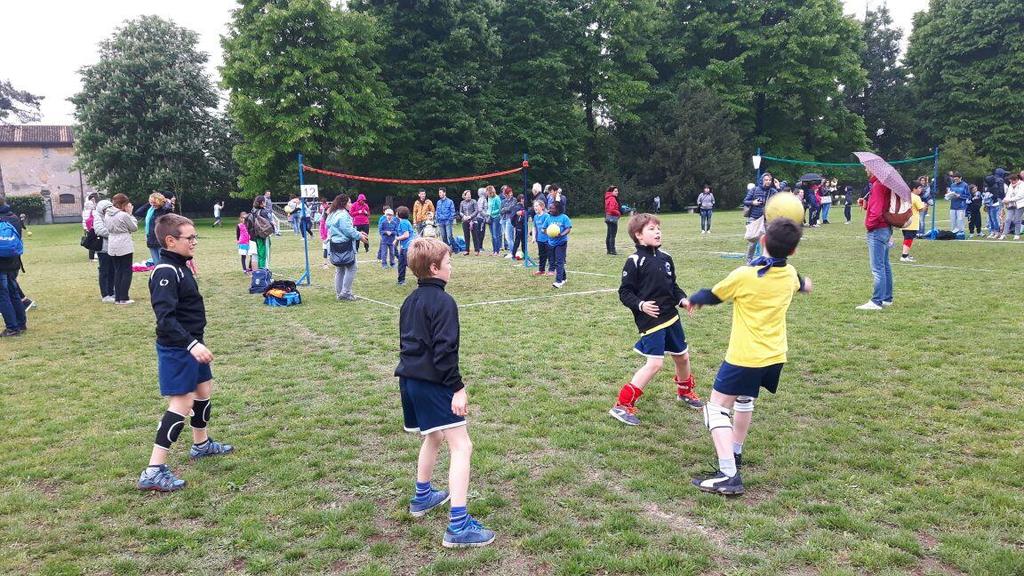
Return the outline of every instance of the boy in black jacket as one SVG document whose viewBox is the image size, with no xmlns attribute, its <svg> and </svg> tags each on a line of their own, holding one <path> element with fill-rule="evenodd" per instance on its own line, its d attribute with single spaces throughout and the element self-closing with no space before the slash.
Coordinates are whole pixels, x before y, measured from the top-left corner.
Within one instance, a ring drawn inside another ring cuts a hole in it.
<svg viewBox="0 0 1024 576">
<path fill-rule="evenodd" d="M 629 235 L 637 245 L 637 250 L 625 262 L 619 292 L 620 301 L 631 310 L 641 336 L 633 349 L 647 358 L 647 362 L 620 391 L 615 406 L 608 412 L 612 417 L 628 425 L 640 425 L 635 404 L 642 394 L 645 387 L 662 367 L 665 353 L 674 360 L 678 400 L 695 409 L 702 409 L 703 403 L 694 391 L 695 383 L 690 368 L 689 355 L 681 320 L 676 310 L 686 299 L 686 293 L 678 286 L 674 262 L 668 254 L 660 251 L 661 241 L 660 221 L 655 215 L 645 213 L 631 216 L 628 227 Z"/>
<path fill-rule="evenodd" d="M 395 373 L 399 380 L 405 431 L 421 433 L 423 440 L 417 465 L 416 492 L 409 506 L 410 515 L 419 517 L 451 500 L 450 522 L 443 538 L 442 546 L 453 548 L 485 546 L 495 540 L 494 532 L 484 528 L 466 512 L 472 445 L 466 429 L 467 397 L 458 362 L 460 328 L 457 304 L 444 290 L 451 273 L 450 251 L 446 244 L 435 238 L 419 238 L 411 242 L 408 252 L 408 267 L 418 279 L 418 287 L 405 299 L 400 312 L 400 357 Z M 450 450 L 449 492 L 432 488 L 430 480 L 442 440 L 446 441 Z"/>
<path fill-rule="evenodd" d="M 210 396 L 212 385 L 211 363 L 214 357 L 202 342 L 206 323 L 204 301 L 187 263 L 194 255 L 197 237 L 192 221 L 176 214 L 168 214 L 158 218 L 153 225 L 162 248 L 159 261 L 152 273 L 149 283 L 152 305 L 156 318 L 158 377 L 161 396 L 168 396 L 169 406 L 159 424 L 149 466 L 141 473 L 137 486 L 141 490 L 168 492 L 185 488 L 185 482 L 174 475 L 166 465 L 167 453 L 180 434 L 186 417 L 190 415 L 193 443 L 190 452 L 190 459 L 229 453 L 234 447 L 211 440 L 207 432 L 207 424 L 210 419 Z"/>
</svg>

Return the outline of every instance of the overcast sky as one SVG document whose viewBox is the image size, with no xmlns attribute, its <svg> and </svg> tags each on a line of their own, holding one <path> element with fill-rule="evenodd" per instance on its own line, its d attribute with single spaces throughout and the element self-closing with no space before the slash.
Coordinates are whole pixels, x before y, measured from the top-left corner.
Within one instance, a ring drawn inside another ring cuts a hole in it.
<svg viewBox="0 0 1024 576">
<path fill-rule="evenodd" d="M 208 68 L 212 78 L 218 78 L 216 69 L 221 63 L 220 35 L 225 32 L 232 8 L 237 4 L 234 0 L 105 0 L 101 2 L 74 0 L 32 0 L 17 2 L 4 2 L 3 19 L 6 25 L 0 33 L 0 79 L 9 79 L 15 87 L 45 97 L 41 109 L 43 124 L 73 124 L 73 106 L 66 100 L 80 89 L 78 68 L 96 62 L 97 44 L 112 34 L 126 19 L 152 14 L 170 19 L 200 34 L 200 49 L 210 54 Z M 889 5 L 896 24 L 905 30 L 904 41 L 909 34 L 914 13 L 927 8 L 928 0 L 893 0 Z M 866 4 L 876 7 L 882 0 L 843 0 L 847 11 L 863 18 Z"/>
</svg>

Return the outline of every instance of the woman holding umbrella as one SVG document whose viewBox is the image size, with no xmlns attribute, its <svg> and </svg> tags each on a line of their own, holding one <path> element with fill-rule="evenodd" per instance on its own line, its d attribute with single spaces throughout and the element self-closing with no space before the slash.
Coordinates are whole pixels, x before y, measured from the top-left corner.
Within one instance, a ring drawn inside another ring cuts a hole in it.
<svg viewBox="0 0 1024 576">
<path fill-rule="evenodd" d="M 864 166 L 869 177 L 870 192 L 867 199 L 859 198 L 857 204 L 866 209 L 865 224 L 870 268 L 873 276 L 873 291 L 870 301 L 857 307 L 858 310 L 880 310 L 893 304 L 893 280 L 891 263 L 889 259 L 890 241 L 892 233 L 889 223 L 884 219 L 891 194 L 895 193 L 905 202 L 910 202 L 910 189 L 896 170 L 877 155 L 864 152 L 854 152 Z"/>
</svg>

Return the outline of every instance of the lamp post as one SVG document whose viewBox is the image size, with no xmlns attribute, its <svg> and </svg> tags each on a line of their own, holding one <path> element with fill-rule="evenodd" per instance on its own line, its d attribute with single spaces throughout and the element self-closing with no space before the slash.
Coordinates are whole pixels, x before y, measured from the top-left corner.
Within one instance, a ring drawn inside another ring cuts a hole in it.
<svg viewBox="0 0 1024 576">
<path fill-rule="evenodd" d="M 756 150 L 756 154 L 752 156 L 752 160 L 753 166 L 756 172 L 755 185 L 760 185 L 761 177 L 762 173 L 760 168 L 762 160 L 762 151 L 760 147 Z"/>
</svg>

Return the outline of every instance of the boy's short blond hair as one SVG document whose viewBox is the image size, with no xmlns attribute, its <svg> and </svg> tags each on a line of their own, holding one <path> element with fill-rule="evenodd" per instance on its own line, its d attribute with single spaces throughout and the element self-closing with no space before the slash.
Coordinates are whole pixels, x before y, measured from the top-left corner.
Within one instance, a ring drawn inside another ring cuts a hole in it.
<svg viewBox="0 0 1024 576">
<path fill-rule="evenodd" d="M 637 244 L 639 244 L 639 234 L 650 222 L 660 226 L 660 221 L 658 217 L 649 213 L 639 213 L 632 215 L 628 223 L 628 233 L 631 239 Z"/>
<path fill-rule="evenodd" d="M 420 237 L 412 241 L 408 250 L 407 261 L 408 267 L 417 278 L 422 280 L 433 277 L 431 270 L 432 265 L 439 269 L 445 256 L 449 254 L 449 247 L 443 242 L 436 238 L 424 238 Z"/>
</svg>

